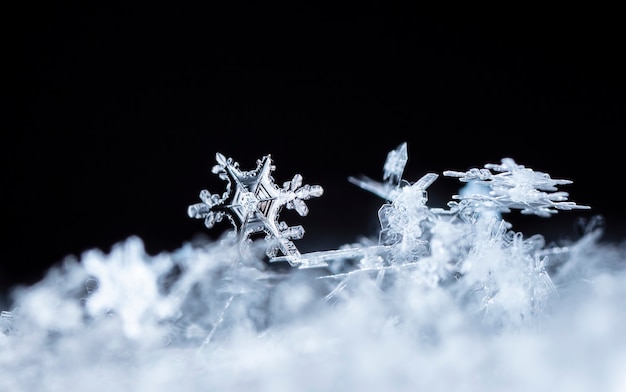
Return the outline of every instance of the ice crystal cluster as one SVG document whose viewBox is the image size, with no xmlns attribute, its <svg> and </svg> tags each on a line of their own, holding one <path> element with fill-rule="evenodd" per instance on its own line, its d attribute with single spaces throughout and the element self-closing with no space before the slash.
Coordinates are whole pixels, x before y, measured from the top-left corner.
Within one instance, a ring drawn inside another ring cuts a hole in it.
<svg viewBox="0 0 626 392">
<path fill-rule="evenodd" d="M 204 220 L 206 228 L 214 229 L 225 217 L 233 227 L 216 241 L 188 242 L 174 252 L 148 256 L 138 236 L 118 244 L 107 254 L 95 249 L 53 267 L 40 283 L 12 290 L 12 306 L 0 314 L 0 391 L 152 391 L 296 391 L 513 391 L 546 390 L 623 392 L 626 388 L 626 307 L 626 279 L 623 244 L 602 243 L 602 218 L 587 221 L 581 237 L 549 245 L 540 234 L 524 235 L 506 220 L 506 214 L 519 212 L 545 219 L 558 212 L 590 208 L 573 202 L 557 186 L 571 183 L 522 166 L 510 158 L 465 171 L 430 172 L 413 182 L 402 177 L 408 159 L 406 142 L 387 154 L 381 182 L 365 176 L 349 177 L 348 181 L 380 197 L 379 232 L 333 250 L 301 253 L 294 242 L 304 236 L 304 228 L 281 221 L 282 208 L 292 209 L 305 217 L 310 211 L 304 202 L 324 195 L 321 185 L 304 185 L 300 173 L 279 187 L 271 174 L 276 169 L 268 154 L 250 171 L 241 170 L 237 162 L 218 153 L 213 172 L 226 182 L 226 192 L 213 194 L 203 189 L 199 203 L 188 205 L 188 216 Z M 444 179 L 460 181 L 460 190 L 444 208 L 429 208 L 427 189 L 434 181 Z"/>
</svg>

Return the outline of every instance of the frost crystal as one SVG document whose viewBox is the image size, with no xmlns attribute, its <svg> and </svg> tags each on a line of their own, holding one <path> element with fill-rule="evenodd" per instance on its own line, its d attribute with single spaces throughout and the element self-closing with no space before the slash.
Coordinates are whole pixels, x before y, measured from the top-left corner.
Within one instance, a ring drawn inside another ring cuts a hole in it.
<svg viewBox="0 0 626 392">
<path fill-rule="evenodd" d="M 249 171 L 239 170 L 239 164 L 217 152 L 216 157 L 217 164 L 212 169 L 212 173 L 217 174 L 220 179 L 227 181 L 226 191 L 221 196 L 202 190 L 200 194 L 201 203 L 192 204 L 188 208 L 188 215 L 193 218 L 203 219 L 206 227 L 211 228 L 225 217 L 230 220 L 242 244 L 251 242 L 251 235 L 257 233 L 265 233 L 265 240 L 269 243 L 266 252 L 269 257 L 274 257 L 279 251 L 291 261 L 299 260 L 301 254 L 291 240 L 303 238 L 304 230 L 302 226 L 288 226 L 284 221 L 279 223 L 279 215 L 283 207 L 294 210 L 302 217 L 309 213 L 304 200 L 323 195 L 323 188 L 318 185 L 302 185 L 302 176 L 297 174 L 280 188 L 276 185 L 271 174 L 275 169 L 269 154 L 258 160 L 256 169 Z"/>
</svg>

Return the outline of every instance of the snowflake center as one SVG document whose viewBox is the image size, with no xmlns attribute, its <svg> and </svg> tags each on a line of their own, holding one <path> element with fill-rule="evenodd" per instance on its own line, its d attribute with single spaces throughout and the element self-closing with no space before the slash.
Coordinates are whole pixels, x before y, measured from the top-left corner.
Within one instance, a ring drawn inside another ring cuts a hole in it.
<svg viewBox="0 0 626 392">
<path fill-rule="evenodd" d="M 243 192 L 240 196 L 240 203 L 243 208 L 248 212 L 254 212 L 257 208 L 258 203 L 259 201 L 253 192 Z"/>
</svg>

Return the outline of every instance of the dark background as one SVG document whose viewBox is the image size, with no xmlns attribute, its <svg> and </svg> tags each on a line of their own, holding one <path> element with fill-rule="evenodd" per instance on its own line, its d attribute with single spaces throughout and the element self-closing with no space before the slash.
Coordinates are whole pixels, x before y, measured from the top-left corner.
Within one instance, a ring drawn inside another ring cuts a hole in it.
<svg viewBox="0 0 626 392">
<path fill-rule="evenodd" d="M 563 212 L 550 219 L 506 215 L 516 229 L 528 234 L 542 233 L 552 241 L 577 234 L 575 220 L 600 214 L 606 218 L 606 241 L 621 240 L 626 219 L 623 197 L 623 134 L 626 123 L 626 62 L 622 57 L 625 28 L 616 11 L 566 13 L 481 11 L 474 14 L 433 14 L 417 8 L 368 3 L 355 6 L 255 6 L 232 2 L 228 7 L 146 3 L 98 6 L 26 4 L 3 15 L 13 26 L 7 33 L 3 59 L 15 69 L 3 76 L 18 87 L 8 93 L 7 112 L 18 120 L 11 125 L 7 122 L 1 137 L 2 172 L 0 189 L 3 233 L 0 248 L 0 288 L 35 283 L 51 265 L 95 247 L 108 253 L 112 245 L 134 234 L 142 238 L 149 254 L 175 250 L 199 234 L 215 236 L 230 226 L 224 224 L 209 233 L 200 221 L 186 217 L 187 205 L 196 203 L 201 189 L 221 194 L 225 184 L 210 172 L 217 151 L 240 162 L 242 169 L 252 170 L 261 156 L 271 153 L 277 168 L 273 175 L 279 185 L 299 172 L 307 184 L 322 184 L 326 194 L 307 203 L 311 213 L 304 219 L 287 210 L 280 216 L 290 224 L 303 224 L 307 235 L 296 243 L 302 252 L 330 249 L 377 232 L 377 210 L 383 201 L 347 182 L 348 176 L 363 174 L 380 180 L 387 152 L 407 140 L 410 154 L 404 177 L 413 182 L 426 173 L 469 169 L 510 157 L 528 167 L 575 183 L 559 187 L 576 203 L 593 207 L 591 211 Z M 441 177 L 429 188 L 430 206 L 443 206 L 460 187 L 458 180 Z"/>
</svg>

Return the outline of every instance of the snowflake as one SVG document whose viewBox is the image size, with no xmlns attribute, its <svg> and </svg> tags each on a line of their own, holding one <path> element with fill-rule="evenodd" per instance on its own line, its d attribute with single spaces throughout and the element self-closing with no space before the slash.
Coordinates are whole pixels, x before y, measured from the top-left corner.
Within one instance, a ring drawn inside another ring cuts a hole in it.
<svg viewBox="0 0 626 392">
<path fill-rule="evenodd" d="M 258 233 L 265 233 L 265 240 L 269 243 L 266 252 L 269 257 L 275 257 L 278 250 L 292 261 L 300 259 L 300 253 L 292 240 L 303 238 L 304 230 L 302 226 L 288 226 L 284 221 L 279 223 L 279 215 L 283 207 L 294 210 L 302 217 L 309 213 L 304 200 L 323 195 L 323 188 L 318 185 L 302 185 L 302 176 L 297 174 L 280 189 L 270 174 L 276 169 L 269 154 L 258 160 L 256 169 L 249 171 L 240 171 L 239 164 L 217 152 L 216 157 L 217 164 L 212 169 L 212 173 L 217 174 L 220 179 L 227 181 L 226 191 L 220 196 L 203 189 L 200 193 L 201 202 L 188 206 L 188 215 L 193 218 L 203 219 L 206 227 L 211 228 L 225 217 L 233 224 L 234 230 L 242 244 L 251 242 L 251 235 Z"/>
<path fill-rule="evenodd" d="M 470 182 L 480 185 L 487 185 L 491 190 L 486 194 L 470 194 L 466 196 L 458 195 L 452 197 L 465 203 L 474 203 L 503 212 L 510 212 L 511 208 L 520 209 L 522 214 L 546 217 L 557 213 L 557 210 L 589 209 L 589 206 L 578 205 L 573 202 L 566 201 L 569 195 L 567 192 L 556 192 L 556 185 L 571 184 L 573 181 L 552 179 L 548 173 L 534 171 L 516 163 L 512 158 L 503 158 L 500 164 L 486 164 L 484 169 L 473 168 L 466 172 L 446 171 L 442 174 L 451 177 L 458 177 L 461 182 Z M 492 173 L 489 169 L 497 173 Z"/>
</svg>

